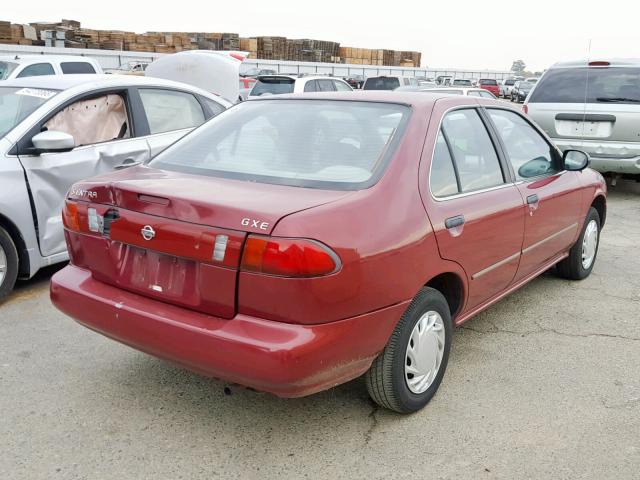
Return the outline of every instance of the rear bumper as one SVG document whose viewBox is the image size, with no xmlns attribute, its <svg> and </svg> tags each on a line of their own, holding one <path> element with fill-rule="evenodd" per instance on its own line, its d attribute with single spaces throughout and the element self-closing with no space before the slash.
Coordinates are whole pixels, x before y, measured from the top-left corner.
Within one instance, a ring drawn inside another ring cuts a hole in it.
<svg viewBox="0 0 640 480">
<path fill-rule="evenodd" d="M 174 362 L 199 373 L 285 397 L 305 396 L 353 379 L 366 371 L 375 357 L 384 347 L 397 322 L 409 303 L 404 302 L 371 313 L 332 323 L 317 325 L 295 325 L 239 315 L 230 320 L 218 318 L 170 305 L 113 287 L 93 279 L 89 271 L 70 265 L 54 275 L 51 282 L 51 299 L 56 307 L 83 325 L 104 335 L 145 352 Z"/>
<path fill-rule="evenodd" d="M 587 152 L 591 157 L 590 167 L 603 173 L 609 172 L 625 174 L 640 174 L 640 142 L 636 143 L 606 142 L 590 140 L 560 138 L 553 138 L 554 143 L 562 150 L 573 149 L 581 150 Z"/>
</svg>

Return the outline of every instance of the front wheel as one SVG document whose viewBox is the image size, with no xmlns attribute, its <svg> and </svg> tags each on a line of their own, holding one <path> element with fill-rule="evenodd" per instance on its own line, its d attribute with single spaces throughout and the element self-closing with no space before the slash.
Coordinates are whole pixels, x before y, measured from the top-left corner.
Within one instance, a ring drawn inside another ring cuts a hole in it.
<svg viewBox="0 0 640 480">
<path fill-rule="evenodd" d="M 436 392 L 442 380 L 447 366 L 452 334 L 452 322 L 449 307 L 443 295 L 435 289 L 424 287 L 415 297 L 401 318 L 382 353 L 377 357 L 365 375 L 367 388 L 370 396 L 380 406 L 402 413 L 410 413 L 421 409 L 427 404 Z"/>
<path fill-rule="evenodd" d="M 577 241 L 571 249 L 568 257 L 557 264 L 557 270 L 560 276 L 573 280 L 581 280 L 589 276 L 594 266 L 599 244 L 600 230 L 600 217 L 596 209 L 591 207 L 586 217 L 581 234 Z"/>
<path fill-rule="evenodd" d="M 14 243 L 11 237 L 4 228 L 0 227 L 0 303 L 12 290 L 16 281 L 18 273 L 18 254 Z"/>
</svg>

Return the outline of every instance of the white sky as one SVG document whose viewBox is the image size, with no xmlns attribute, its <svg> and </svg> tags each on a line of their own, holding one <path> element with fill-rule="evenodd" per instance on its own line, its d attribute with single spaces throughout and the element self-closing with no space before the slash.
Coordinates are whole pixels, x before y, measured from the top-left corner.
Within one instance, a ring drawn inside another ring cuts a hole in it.
<svg viewBox="0 0 640 480">
<path fill-rule="evenodd" d="M 150 2 L 116 0 L 100 1 L 83 0 L 25 1 L 7 0 L 0 15 L 1 19 L 19 23 L 38 21 L 59 21 L 62 17 L 78 20 L 87 28 L 130 30 L 140 33 L 147 31 L 187 31 L 236 32 L 242 36 L 279 35 L 291 38 L 311 38 L 341 42 L 342 46 L 422 51 L 423 66 L 508 70 L 515 59 L 523 58 L 529 70 L 541 70 L 558 61 L 587 57 L 588 46 L 591 39 L 591 56 L 640 57 L 640 2 L 636 0 L 509 0 L 458 0 L 377 2 L 373 1 L 322 0 L 316 1 L 237 0 L 233 1 L 158 0 Z"/>
</svg>

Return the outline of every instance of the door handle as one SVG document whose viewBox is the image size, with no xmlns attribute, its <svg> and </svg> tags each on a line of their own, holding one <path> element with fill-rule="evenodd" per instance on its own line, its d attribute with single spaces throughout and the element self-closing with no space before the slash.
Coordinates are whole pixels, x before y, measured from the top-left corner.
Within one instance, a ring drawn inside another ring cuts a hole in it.
<svg viewBox="0 0 640 480">
<path fill-rule="evenodd" d="M 446 219 L 445 222 L 445 226 L 448 230 L 449 229 L 455 228 L 461 226 L 465 223 L 465 220 L 463 215 L 459 215 L 457 216 L 451 217 Z"/>
<path fill-rule="evenodd" d="M 537 194 L 533 194 L 528 196 L 527 197 L 527 204 L 532 205 L 534 205 L 538 203 L 539 202 L 539 198 Z"/>
<path fill-rule="evenodd" d="M 121 164 L 114 167 L 117 170 L 119 170 L 127 168 L 134 166 L 139 165 L 143 162 L 139 161 L 134 160 L 136 159 L 131 158 L 126 158 Z"/>
</svg>

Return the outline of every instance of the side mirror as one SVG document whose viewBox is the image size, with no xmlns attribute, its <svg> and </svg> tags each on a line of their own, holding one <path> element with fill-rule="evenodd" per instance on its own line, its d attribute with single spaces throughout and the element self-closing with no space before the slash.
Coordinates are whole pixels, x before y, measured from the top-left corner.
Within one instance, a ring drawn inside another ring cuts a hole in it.
<svg viewBox="0 0 640 480">
<path fill-rule="evenodd" d="M 582 171 L 589 165 L 590 159 L 587 153 L 577 150 L 565 150 L 563 154 L 564 168 L 569 171 Z"/>
<path fill-rule="evenodd" d="M 547 158 L 543 157 L 537 157 L 523 164 L 518 170 L 518 175 L 522 178 L 532 178 L 544 175 L 548 173 L 551 169 L 552 165 Z"/>
<path fill-rule="evenodd" d="M 32 138 L 32 142 L 36 150 L 40 152 L 63 152 L 72 150 L 76 146 L 73 136 L 67 133 L 58 131 L 45 131 L 37 134 Z"/>
</svg>

